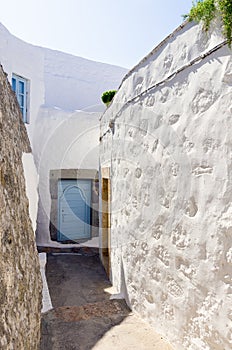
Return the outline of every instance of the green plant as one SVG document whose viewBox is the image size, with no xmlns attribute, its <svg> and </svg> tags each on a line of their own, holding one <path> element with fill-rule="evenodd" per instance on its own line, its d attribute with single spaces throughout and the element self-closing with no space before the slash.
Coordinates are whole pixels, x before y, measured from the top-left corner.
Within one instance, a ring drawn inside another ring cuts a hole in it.
<svg viewBox="0 0 232 350">
<path fill-rule="evenodd" d="M 219 8 L 221 13 L 222 19 L 224 26 L 224 33 L 228 40 L 229 45 L 231 48 L 232 38 L 232 1 L 230 0 L 220 0 L 219 3 Z"/>
<path fill-rule="evenodd" d="M 223 32 L 228 41 L 229 48 L 231 47 L 232 39 L 231 34 L 232 36 L 232 0 L 196 0 L 193 5 L 188 15 L 183 16 L 191 21 L 195 20 L 196 22 L 203 21 L 205 30 L 208 30 L 211 22 L 216 16 L 218 12 L 221 17 L 223 25 Z"/>
<path fill-rule="evenodd" d="M 106 104 L 107 107 L 111 102 L 114 96 L 117 91 L 115 90 L 108 90 L 110 91 L 106 91 L 102 94 L 101 98 L 104 104 Z"/>
</svg>

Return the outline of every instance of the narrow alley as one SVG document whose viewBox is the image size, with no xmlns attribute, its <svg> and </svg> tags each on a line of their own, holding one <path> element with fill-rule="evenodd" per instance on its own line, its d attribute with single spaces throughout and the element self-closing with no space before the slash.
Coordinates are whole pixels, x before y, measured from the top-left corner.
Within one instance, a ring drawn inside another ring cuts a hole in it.
<svg viewBox="0 0 232 350">
<path fill-rule="evenodd" d="M 156 334 L 153 329 L 130 311 L 124 300 L 111 300 L 111 285 L 100 262 L 98 254 L 88 253 L 82 254 L 51 253 L 47 255 L 47 262 L 46 273 L 53 309 L 43 314 L 42 319 L 42 333 L 40 350 L 112 350 L 116 349 L 125 350 L 146 350 L 150 349 L 159 350 L 171 350 L 170 345 L 165 342 L 160 335 Z"/>
</svg>

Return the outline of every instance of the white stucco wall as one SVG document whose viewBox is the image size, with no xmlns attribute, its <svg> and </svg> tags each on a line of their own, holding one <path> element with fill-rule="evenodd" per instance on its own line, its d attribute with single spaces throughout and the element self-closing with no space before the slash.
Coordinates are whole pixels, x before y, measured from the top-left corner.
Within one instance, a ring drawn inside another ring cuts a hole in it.
<svg viewBox="0 0 232 350">
<path fill-rule="evenodd" d="M 39 253 L 40 270 L 43 283 L 42 298 L 42 308 L 41 312 L 44 313 L 52 309 L 53 308 L 47 282 L 46 277 L 46 269 L 47 257 L 46 253 Z"/>
<path fill-rule="evenodd" d="M 128 70 L 124 68 L 108 64 L 93 61 L 61 52 L 47 49 L 44 49 L 45 61 L 45 103 L 47 107 L 53 107 L 55 106 L 65 111 L 83 110 L 89 112 L 103 112 L 105 107 L 101 101 L 102 92 L 111 89 L 117 89 L 123 77 L 127 72 Z"/>
<path fill-rule="evenodd" d="M 104 111 L 104 106 L 101 101 L 101 94 L 106 90 L 117 88 L 121 80 L 126 73 L 128 69 L 112 65 L 93 61 L 61 52 L 31 45 L 14 36 L 0 23 L 0 61 L 6 73 L 10 82 L 13 73 L 28 79 L 30 87 L 29 90 L 29 124 L 26 125 L 31 143 L 36 135 L 35 123 L 38 123 L 39 113 L 40 106 L 50 108 L 56 107 L 62 110 L 67 111 L 84 110 L 94 112 Z"/>
<path fill-rule="evenodd" d="M 23 153 L 22 159 L 23 165 L 24 173 L 26 188 L 26 192 L 29 202 L 29 214 L 32 222 L 32 226 L 35 233 L 37 224 L 36 226 L 38 208 L 38 187 L 39 179 L 36 167 L 34 162 L 34 158 L 32 154 L 30 153 Z"/>
<path fill-rule="evenodd" d="M 231 244 L 232 222 L 231 190 L 232 116 L 232 62 L 231 51 L 225 44 L 217 48 L 224 40 L 218 25 L 213 33 L 203 33 L 201 25 L 187 24 L 178 29 L 132 70 L 124 80 L 113 102 L 102 117 L 101 124 L 101 137 L 100 158 L 101 168 L 110 164 L 111 172 L 112 213 L 111 218 L 111 254 L 112 282 L 118 293 L 123 292 L 133 310 L 149 321 L 179 350 L 229 350 L 232 346 L 232 319 L 231 315 L 232 287 L 232 249 Z"/>
<path fill-rule="evenodd" d="M 49 186 L 49 174 L 50 170 L 63 169 L 98 169 L 99 163 L 99 121 L 100 113 L 88 113 L 84 112 L 64 113 L 64 111 L 57 109 L 51 109 L 45 108 L 40 111 L 38 132 L 36 136 L 34 148 L 35 152 L 35 161 L 40 175 L 39 188 L 40 198 L 37 233 L 38 231 L 37 243 L 45 245 L 51 242 L 49 235 L 49 227 L 51 204 L 51 196 Z"/>
<path fill-rule="evenodd" d="M 0 23 L 0 61 L 11 83 L 13 73 L 28 79 L 30 87 L 28 96 L 29 100 L 29 124 L 26 125 L 39 177 L 39 208 L 37 233 L 38 231 L 38 242 L 46 244 L 49 240 L 48 234 L 49 226 L 50 206 L 51 202 L 49 190 L 49 170 L 54 169 L 73 169 L 77 168 L 98 169 L 98 151 L 97 146 L 99 138 L 99 111 L 103 111 L 105 107 L 101 101 L 101 95 L 105 90 L 116 89 L 127 70 L 123 68 L 90 60 L 56 51 L 31 45 L 13 36 L 4 26 Z M 81 109 L 87 111 L 82 113 Z M 30 202 L 34 200 L 33 195 Z"/>
<path fill-rule="evenodd" d="M 44 56 L 43 49 L 26 43 L 12 35 L 1 23 L 0 26 L 0 61 L 4 70 L 8 75 L 9 82 L 11 83 L 12 75 L 13 73 L 28 79 L 29 83 L 29 122 L 26 126 L 30 141 L 33 139 L 35 122 L 39 111 L 40 106 L 44 104 L 45 99 L 44 76 Z"/>
</svg>

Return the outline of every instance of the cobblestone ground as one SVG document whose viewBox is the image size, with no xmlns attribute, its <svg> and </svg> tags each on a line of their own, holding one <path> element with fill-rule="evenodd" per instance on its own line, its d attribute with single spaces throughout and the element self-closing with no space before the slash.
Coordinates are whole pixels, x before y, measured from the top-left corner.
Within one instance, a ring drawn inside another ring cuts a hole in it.
<svg viewBox="0 0 232 350">
<path fill-rule="evenodd" d="M 110 289 L 111 285 L 99 260 L 98 255 L 90 254 L 83 255 L 71 254 L 53 254 L 49 253 L 47 257 L 47 265 L 46 272 L 49 289 L 53 306 L 53 309 L 42 315 L 42 332 L 40 350 L 88 350 L 92 349 L 99 350 L 130 350 L 147 350 L 151 349 L 162 350 L 171 350 L 170 346 L 162 340 L 160 336 L 156 334 L 152 328 L 142 321 L 129 310 L 124 300 L 110 300 L 110 293 L 106 291 Z"/>
</svg>

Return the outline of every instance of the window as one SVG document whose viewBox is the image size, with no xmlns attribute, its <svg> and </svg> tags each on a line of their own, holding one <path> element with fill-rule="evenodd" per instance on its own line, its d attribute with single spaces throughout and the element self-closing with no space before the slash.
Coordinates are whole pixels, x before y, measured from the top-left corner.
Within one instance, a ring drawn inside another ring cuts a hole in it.
<svg viewBox="0 0 232 350">
<path fill-rule="evenodd" d="M 17 98 L 22 114 L 24 123 L 28 123 L 29 121 L 28 119 L 27 104 L 28 103 L 27 99 L 28 81 L 24 78 L 13 74 L 12 77 L 12 88 L 13 90 L 16 94 Z"/>
</svg>

